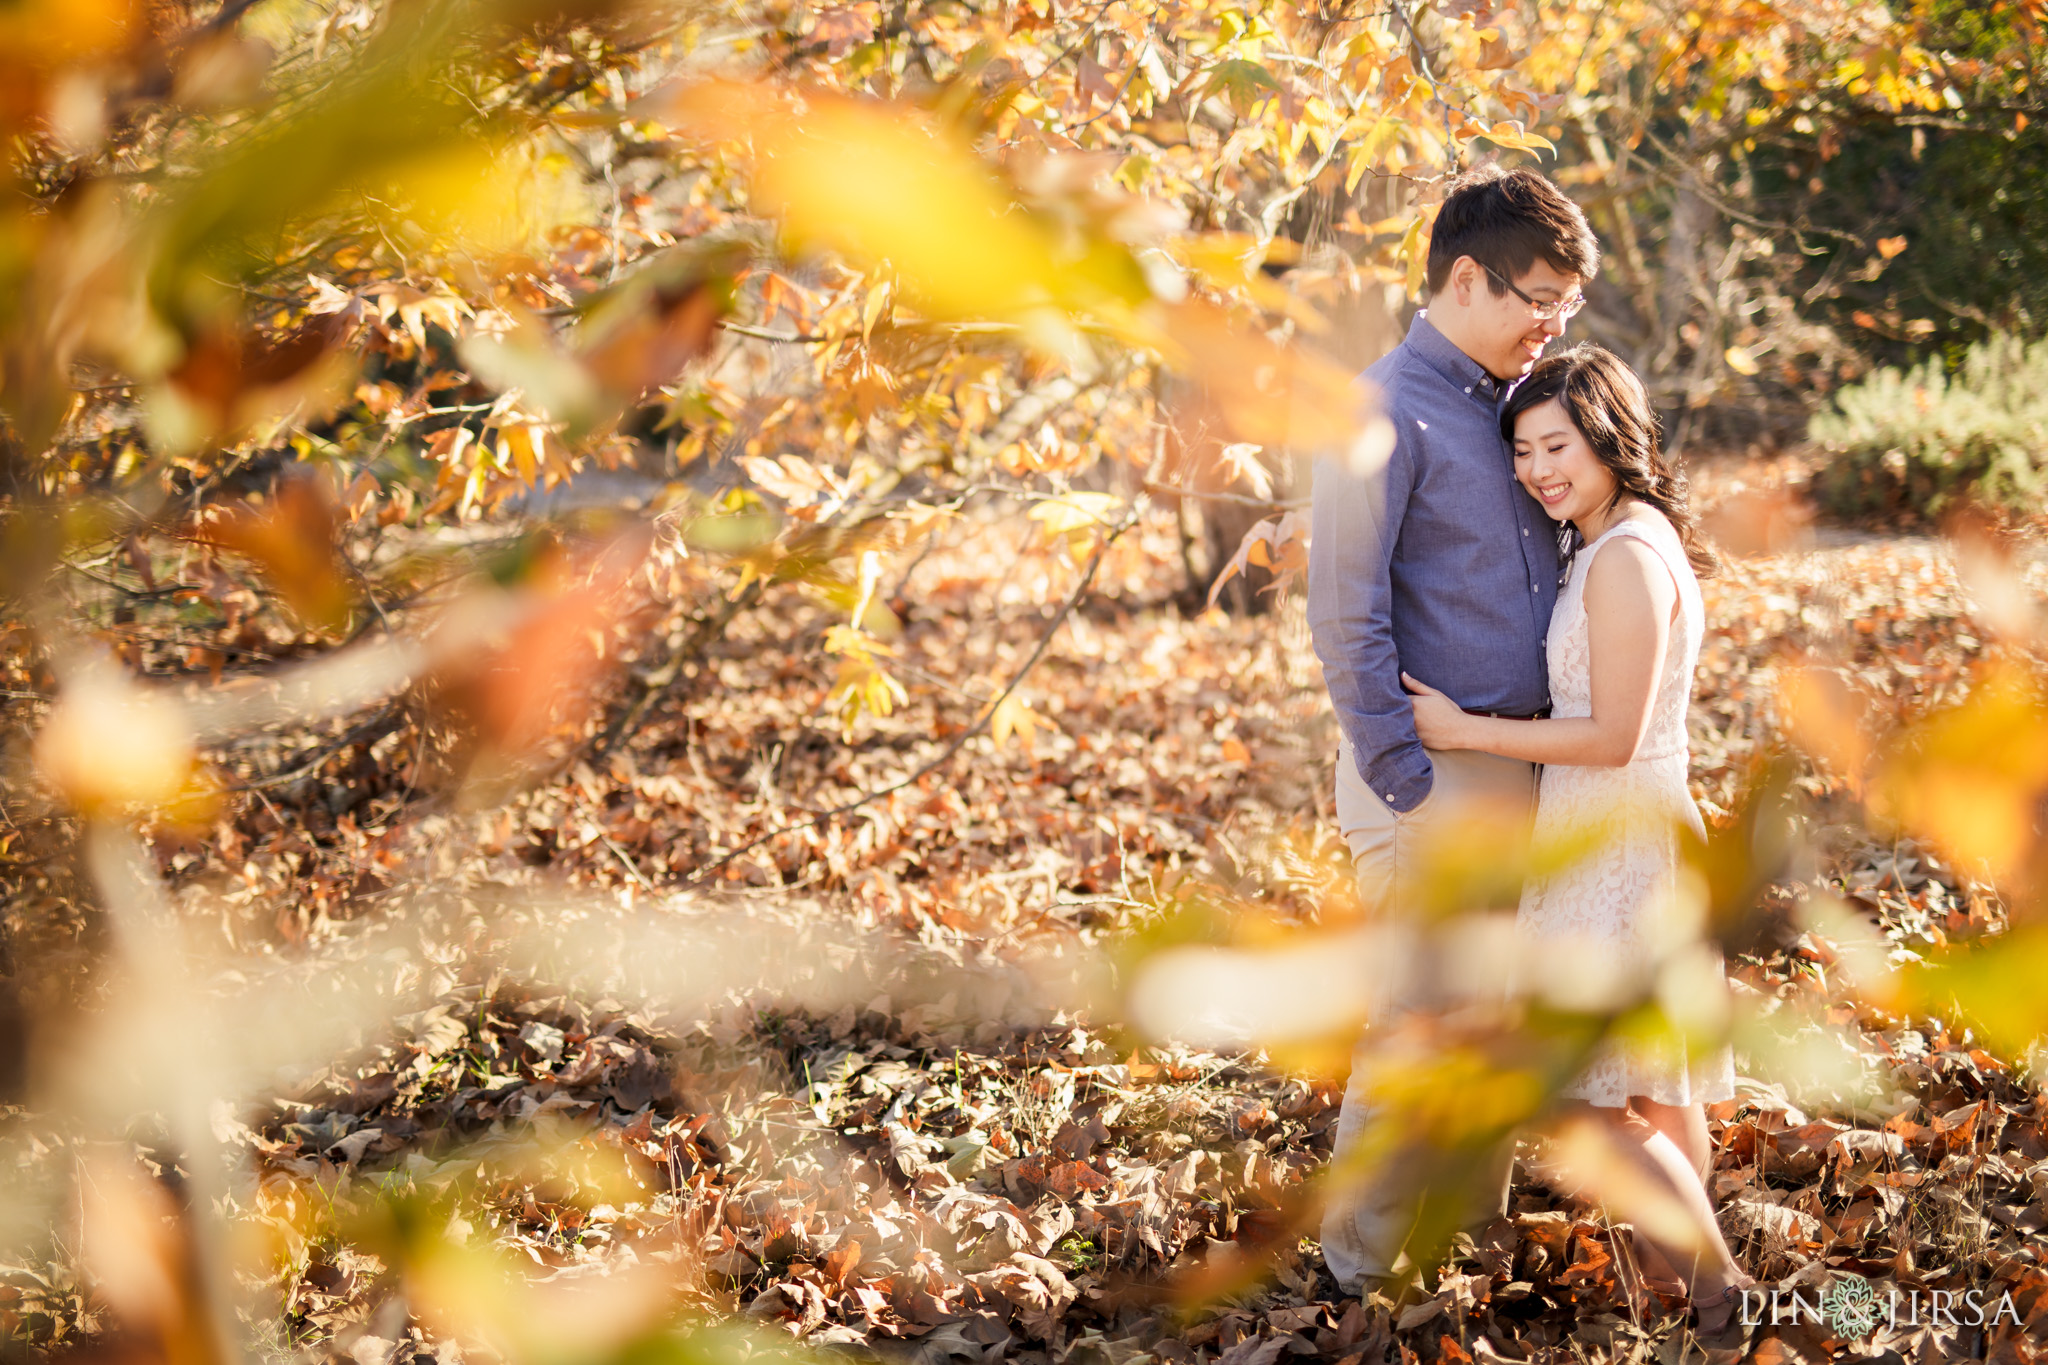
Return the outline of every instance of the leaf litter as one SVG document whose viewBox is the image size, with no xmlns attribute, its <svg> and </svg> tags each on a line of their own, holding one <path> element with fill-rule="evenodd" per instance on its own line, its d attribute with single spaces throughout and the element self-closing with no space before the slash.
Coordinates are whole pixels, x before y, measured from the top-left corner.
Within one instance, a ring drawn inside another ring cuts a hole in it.
<svg viewBox="0 0 2048 1365">
<path fill-rule="evenodd" d="M 1296 602 L 1260 618 L 1190 617 L 1148 594 L 1172 545 L 1147 525 L 1051 650 L 1027 697 L 1047 723 L 1026 747 L 976 743 L 948 771 L 840 820 L 767 842 L 706 889 L 671 889 L 722 850 L 915 770 L 1031 649 L 1038 608 L 1074 570 L 993 526 L 924 558 L 914 591 L 897 588 L 908 703 L 839 745 L 813 643 L 829 614 L 787 596 L 743 614 L 625 744 L 483 814 L 413 809 L 394 751 L 431 742 L 404 722 L 337 746 L 299 782 L 243 798 L 205 838 L 163 834 L 153 846 L 187 913 L 205 907 L 226 943 L 318 974 L 324 962 L 390 960 L 396 1026 L 289 1076 L 215 1129 L 247 1161 L 233 1216 L 272 1235 L 277 1348 L 368 1365 L 457 1360 L 488 1349 L 416 1316 L 353 1214 L 399 1191 L 449 1211 L 452 1237 L 516 1254 L 536 1283 L 659 1266 L 676 1304 L 822 1347 L 917 1361 L 1266 1365 L 1296 1355 L 1339 1362 L 1679 1358 L 1696 1349 L 1680 1311 L 1631 1279 L 1624 1231 L 1545 1185 L 1540 1147 L 1525 1143 L 1509 1216 L 1465 1239 L 1410 1297 L 1345 1299 L 1282 1214 L 1327 1154 L 1342 1086 L 1267 1059 L 1145 1044 L 1109 1021 L 1094 963 L 1188 888 L 1206 886 L 1285 924 L 1341 913 L 1346 885 L 1328 803 L 1333 726 Z M 1712 1108 L 1713 1192 L 1738 1259 L 1765 1283 L 1796 1287 L 1851 1270 L 1884 1289 L 2011 1292 L 2020 1323 L 1905 1325 L 1852 1344 L 1811 1323 L 1759 1327 L 1741 1346 L 1754 1360 L 2036 1358 L 2048 1323 L 2048 1143 L 2037 1080 L 1943 1020 L 1889 1015 L 1854 996 L 1837 967 L 1846 951 L 1799 912 L 1828 896 L 1876 929 L 1893 961 L 2004 927 L 1998 899 L 1922 848 L 1839 819 L 1840 779 L 1815 764 L 1798 776 L 1814 810 L 1813 858 L 1774 890 L 1776 937 L 1730 963 L 1735 986 L 1760 1022 L 1737 1099 Z M 1724 813 L 1776 732 L 1780 676 L 1791 660 L 1820 655 L 1898 715 L 1917 714 L 1968 687 L 1986 638 L 1940 542 L 1889 538 L 1741 558 L 1708 586 L 1710 626 L 1693 721 L 1695 792 Z M 36 1356 L 96 1341 L 107 1307 L 54 1243 L 0 1269 L 0 1321 Z M 66 921 L 36 914 L 76 893 L 53 868 L 9 901 L 15 941 Z M 14 1109 L 9 1156 L 47 1166 L 80 1140 Z M 144 1165 L 174 1183 L 177 1161 L 142 1142 Z M 321 753 L 322 739 L 276 735 L 272 745 Z"/>
</svg>

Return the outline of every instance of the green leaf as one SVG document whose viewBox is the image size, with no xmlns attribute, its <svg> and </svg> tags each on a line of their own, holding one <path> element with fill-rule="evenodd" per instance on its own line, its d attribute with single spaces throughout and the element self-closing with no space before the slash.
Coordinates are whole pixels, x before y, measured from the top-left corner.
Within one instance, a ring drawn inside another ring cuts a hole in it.
<svg viewBox="0 0 2048 1365">
<path fill-rule="evenodd" d="M 1276 78 L 1258 62 L 1235 58 L 1223 61 L 1211 70 L 1204 86 L 1204 93 L 1221 94 L 1240 117 L 1248 117 L 1259 103 L 1278 94 L 1281 88 Z"/>
</svg>

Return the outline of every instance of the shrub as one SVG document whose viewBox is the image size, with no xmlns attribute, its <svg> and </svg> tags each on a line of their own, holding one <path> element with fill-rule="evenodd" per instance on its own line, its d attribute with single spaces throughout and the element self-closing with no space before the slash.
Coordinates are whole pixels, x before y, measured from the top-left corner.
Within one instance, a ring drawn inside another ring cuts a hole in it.
<svg viewBox="0 0 2048 1365">
<path fill-rule="evenodd" d="M 1951 374 L 1937 356 L 1909 370 L 1882 369 L 1838 394 L 1834 408 L 1814 416 L 1809 434 L 1832 457 L 1815 478 L 1815 491 L 1830 510 L 1850 516 L 1903 511 L 1934 517 L 1961 503 L 1973 502 L 2021 513 L 2039 512 L 2048 483 L 2048 340 L 2028 343 L 2012 335 L 1996 335 L 1969 348 L 1958 371 Z"/>
</svg>

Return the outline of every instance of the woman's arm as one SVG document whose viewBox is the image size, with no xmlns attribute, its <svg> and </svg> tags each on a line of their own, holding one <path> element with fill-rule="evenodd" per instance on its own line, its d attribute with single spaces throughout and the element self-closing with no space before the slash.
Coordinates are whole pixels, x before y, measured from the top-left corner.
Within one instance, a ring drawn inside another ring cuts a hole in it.
<svg viewBox="0 0 2048 1365">
<path fill-rule="evenodd" d="M 1418 734 L 1427 748 L 1477 750 L 1539 763 L 1587 766 L 1622 766 L 1634 760 L 1647 728 L 1668 643 L 1677 590 L 1671 574 L 1652 549 L 1633 537 L 1620 537 L 1600 549 L 1588 569 L 1583 601 L 1589 619 L 1592 715 L 1584 718 L 1510 720 L 1466 714 L 1441 693 L 1403 674 L 1413 697 Z"/>
</svg>

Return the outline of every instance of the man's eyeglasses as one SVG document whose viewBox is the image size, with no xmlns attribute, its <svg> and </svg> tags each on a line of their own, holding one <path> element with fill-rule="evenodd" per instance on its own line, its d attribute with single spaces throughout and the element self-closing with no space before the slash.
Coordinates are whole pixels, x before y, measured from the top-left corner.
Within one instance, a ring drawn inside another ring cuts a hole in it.
<svg viewBox="0 0 2048 1365">
<path fill-rule="evenodd" d="M 1536 319 L 1546 322 L 1560 317 L 1568 319 L 1574 316 L 1586 306 L 1587 301 L 1583 293 L 1575 294 L 1565 300 L 1547 301 L 1537 300 L 1518 287 L 1504 275 L 1490 266 L 1481 265 L 1487 272 L 1530 307 Z"/>
</svg>

